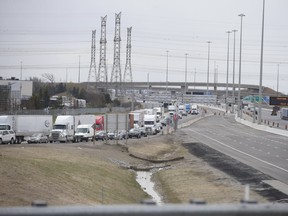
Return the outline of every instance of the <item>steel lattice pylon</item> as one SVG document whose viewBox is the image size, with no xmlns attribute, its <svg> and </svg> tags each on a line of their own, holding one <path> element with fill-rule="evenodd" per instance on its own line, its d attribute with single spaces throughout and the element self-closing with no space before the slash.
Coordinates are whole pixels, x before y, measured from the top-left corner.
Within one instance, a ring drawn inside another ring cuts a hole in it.
<svg viewBox="0 0 288 216">
<path fill-rule="evenodd" d="M 114 59 L 112 71 L 111 76 L 111 82 L 117 82 L 121 83 L 122 78 L 121 75 L 120 55 L 120 44 L 121 40 L 120 31 L 120 27 L 121 11 L 119 14 L 115 14 L 115 28 L 114 45 Z"/>
<path fill-rule="evenodd" d="M 124 76 L 123 82 L 133 82 L 132 78 L 131 61 L 131 35 L 132 27 L 128 28 L 127 29 L 127 38 L 126 55 L 126 63 L 125 67 Z"/>
<path fill-rule="evenodd" d="M 94 30 L 92 31 L 92 35 L 91 52 L 91 59 L 89 72 L 88 77 L 88 82 L 92 81 L 91 80 L 91 78 L 93 75 L 96 83 L 97 80 L 97 76 L 96 63 L 95 59 L 96 51 L 95 38 L 96 34 L 96 30 Z"/>
<path fill-rule="evenodd" d="M 100 48 L 100 57 L 98 74 L 97 78 L 97 82 L 106 82 L 107 84 L 108 78 L 107 72 L 106 57 L 106 42 L 107 44 L 106 35 L 106 24 L 107 16 L 103 17 L 101 17 L 101 31 Z"/>
</svg>

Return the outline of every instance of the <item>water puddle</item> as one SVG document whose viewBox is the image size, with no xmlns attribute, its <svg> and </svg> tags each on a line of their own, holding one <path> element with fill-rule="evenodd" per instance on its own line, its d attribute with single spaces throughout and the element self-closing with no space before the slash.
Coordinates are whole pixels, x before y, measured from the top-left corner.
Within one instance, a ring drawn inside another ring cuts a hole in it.
<svg viewBox="0 0 288 216">
<path fill-rule="evenodd" d="M 163 205 L 162 200 L 158 193 L 154 190 L 154 182 L 151 181 L 152 174 L 151 172 L 143 171 L 137 171 L 136 180 L 139 183 L 141 187 L 146 193 L 150 195 L 152 199 L 156 202 L 157 205 Z"/>
</svg>

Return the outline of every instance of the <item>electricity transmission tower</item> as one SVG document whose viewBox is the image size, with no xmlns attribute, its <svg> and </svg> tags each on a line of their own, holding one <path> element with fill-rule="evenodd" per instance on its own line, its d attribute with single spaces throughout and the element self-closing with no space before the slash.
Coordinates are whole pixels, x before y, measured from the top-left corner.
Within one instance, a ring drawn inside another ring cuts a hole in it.
<svg viewBox="0 0 288 216">
<path fill-rule="evenodd" d="M 107 72 L 106 57 L 106 42 L 107 44 L 106 35 L 106 24 L 107 16 L 103 17 L 101 17 L 101 31 L 100 48 L 100 57 L 98 74 L 97 78 L 97 82 L 106 82 L 107 84 L 108 78 Z"/>
<path fill-rule="evenodd" d="M 96 51 L 95 40 L 96 30 L 94 30 L 92 31 L 92 35 L 91 52 L 91 59 L 89 72 L 88 77 L 88 82 L 92 81 L 91 80 L 91 77 L 95 76 L 94 77 L 95 83 L 97 80 L 96 81 L 97 77 L 97 74 L 95 58 Z"/>
<path fill-rule="evenodd" d="M 121 75 L 120 57 L 120 44 L 121 40 L 120 33 L 120 27 L 121 11 L 119 14 L 115 14 L 115 28 L 114 45 L 114 59 L 112 71 L 111 76 L 111 82 L 117 82 L 121 83 L 122 78 Z M 117 91 L 119 89 L 116 89 L 116 93 Z"/>
<path fill-rule="evenodd" d="M 134 81 L 132 79 L 131 60 L 131 35 L 132 27 L 128 28 L 127 29 L 127 37 L 126 54 L 126 63 L 125 67 L 124 76 L 123 82 L 130 82 Z"/>
</svg>

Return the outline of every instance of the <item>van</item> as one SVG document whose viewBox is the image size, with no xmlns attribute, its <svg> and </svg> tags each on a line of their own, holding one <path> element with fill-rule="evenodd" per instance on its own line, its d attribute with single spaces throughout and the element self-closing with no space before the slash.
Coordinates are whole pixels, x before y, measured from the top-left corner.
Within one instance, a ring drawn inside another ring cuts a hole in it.
<svg viewBox="0 0 288 216">
<path fill-rule="evenodd" d="M 79 141 L 84 141 L 88 142 L 88 141 L 93 139 L 94 132 L 94 128 L 93 130 L 92 125 L 78 125 L 76 129 L 75 138 L 77 143 Z"/>
</svg>

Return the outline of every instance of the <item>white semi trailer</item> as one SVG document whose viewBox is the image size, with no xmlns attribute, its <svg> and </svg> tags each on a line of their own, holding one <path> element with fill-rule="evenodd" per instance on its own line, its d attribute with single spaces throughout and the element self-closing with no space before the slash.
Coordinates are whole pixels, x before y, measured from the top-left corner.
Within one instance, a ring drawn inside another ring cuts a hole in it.
<svg viewBox="0 0 288 216">
<path fill-rule="evenodd" d="M 36 133 L 41 133 L 48 136 L 52 128 L 53 119 L 52 115 L 7 115 L 3 116 L 0 116 L 0 130 L 12 130 L 15 132 L 16 140 L 17 143 L 21 143 L 25 139 L 23 138 L 31 136 Z"/>
</svg>

